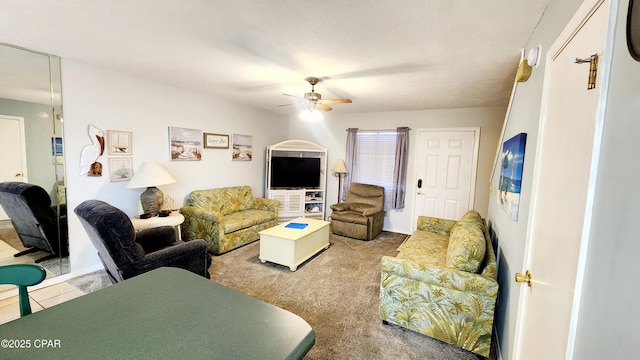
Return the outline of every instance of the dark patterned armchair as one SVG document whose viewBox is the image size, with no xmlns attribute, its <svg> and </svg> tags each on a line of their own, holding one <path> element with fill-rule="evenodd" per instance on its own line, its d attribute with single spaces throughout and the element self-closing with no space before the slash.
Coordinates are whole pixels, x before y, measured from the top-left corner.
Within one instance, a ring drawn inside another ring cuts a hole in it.
<svg viewBox="0 0 640 360">
<path fill-rule="evenodd" d="M 334 234 L 364 240 L 372 240 L 382 231 L 385 213 L 384 208 L 384 188 L 379 186 L 359 183 L 351 183 L 347 195 L 345 202 L 331 205 L 332 212 L 331 219 L 331 229 Z"/>
<path fill-rule="evenodd" d="M 208 269 L 213 261 L 208 253 L 204 240 L 196 240 L 184 242 L 176 238 L 175 228 L 168 226 L 153 228 L 136 232 L 129 218 L 125 213 L 105 202 L 97 200 L 88 200 L 83 202 L 74 209 L 94 246 L 98 249 L 98 254 L 106 270 L 114 282 L 119 282 L 163 266 L 182 268 L 209 279 Z"/>
<path fill-rule="evenodd" d="M 59 256 L 68 256 L 68 248 L 67 213 L 65 204 L 51 205 L 51 199 L 48 193 L 41 186 L 20 182 L 2 182 L 0 186 L 0 204 L 9 217 L 18 236 L 23 245 L 27 250 L 15 254 L 16 257 L 39 251 L 44 251 L 50 254 L 36 260 L 36 263 Z"/>
</svg>

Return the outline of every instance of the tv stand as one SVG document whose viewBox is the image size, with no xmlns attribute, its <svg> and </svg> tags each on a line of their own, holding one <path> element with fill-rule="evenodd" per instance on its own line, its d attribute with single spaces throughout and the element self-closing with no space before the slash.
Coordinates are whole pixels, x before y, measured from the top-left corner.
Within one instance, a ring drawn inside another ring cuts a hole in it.
<svg viewBox="0 0 640 360">
<path fill-rule="evenodd" d="M 280 206 L 278 216 L 278 222 L 286 222 L 301 217 L 313 218 L 319 220 L 324 220 L 326 211 L 326 182 L 327 150 L 319 145 L 303 140 L 288 140 L 267 147 L 266 165 L 265 167 L 266 171 L 265 196 L 271 199 L 275 199 L 280 201 Z M 274 188 L 271 184 L 271 157 L 299 157 L 320 158 L 320 179 L 318 187 L 310 188 Z"/>
</svg>

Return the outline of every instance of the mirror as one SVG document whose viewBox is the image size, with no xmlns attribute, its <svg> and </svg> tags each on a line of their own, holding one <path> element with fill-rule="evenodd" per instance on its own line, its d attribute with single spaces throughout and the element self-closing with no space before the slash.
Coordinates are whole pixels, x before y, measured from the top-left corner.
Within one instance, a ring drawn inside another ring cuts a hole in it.
<svg viewBox="0 0 640 360">
<path fill-rule="evenodd" d="M 631 55 L 635 60 L 640 61 L 640 1 L 636 0 L 630 0 L 627 18 L 626 31 L 628 48 Z"/>
<path fill-rule="evenodd" d="M 58 248 L 58 256 L 38 263 L 47 270 L 47 278 L 69 272 L 69 264 L 67 252 L 61 249 L 68 242 L 65 235 L 67 226 L 65 213 L 66 196 L 65 179 L 62 105 L 61 98 L 60 58 L 56 56 L 31 51 L 5 44 L 0 44 L 0 151 L 1 155 L 0 182 L 15 181 L 37 185 L 44 189 L 50 197 L 55 219 L 52 233 L 58 238 L 53 242 Z M 4 265 L 12 263 L 33 263 L 50 253 L 38 251 L 16 257 L 13 254 L 26 249 L 15 231 L 11 220 L 0 206 L 0 264 Z"/>
</svg>

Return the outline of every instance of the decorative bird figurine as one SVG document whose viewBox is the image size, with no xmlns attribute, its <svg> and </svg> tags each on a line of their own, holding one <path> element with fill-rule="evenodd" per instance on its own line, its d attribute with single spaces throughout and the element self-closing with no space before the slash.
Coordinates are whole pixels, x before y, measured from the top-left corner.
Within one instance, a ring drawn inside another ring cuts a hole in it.
<svg viewBox="0 0 640 360">
<path fill-rule="evenodd" d="M 81 153 L 80 166 L 81 168 L 80 175 L 88 174 L 90 176 L 101 176 L 102 170 L 102 164 L 96 161 L 103 154 L 104 148 L 104 136 L 103 131 L 91 124 L 90 123 L 88 132 L 92 143 L 83 147 Z"/>
</svg>

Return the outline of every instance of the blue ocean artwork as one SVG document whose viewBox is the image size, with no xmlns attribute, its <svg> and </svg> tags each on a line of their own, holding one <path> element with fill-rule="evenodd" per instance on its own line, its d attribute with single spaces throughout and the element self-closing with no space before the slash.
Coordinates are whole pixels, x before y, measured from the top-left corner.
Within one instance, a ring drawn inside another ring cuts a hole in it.
<svg viewBox="0 0 640 360">
<path fill-rule="evenodd" d="M 499 203 L 511 217 L 514 221 L 518 219 L 519 204 L 522 180 L 523 169 L 526 139 L 526 133 L 521 133 L 504 142 L 499 164 L 501 168 L 498 189 L 499 190 L 498 199 Z"/>
</svg>

